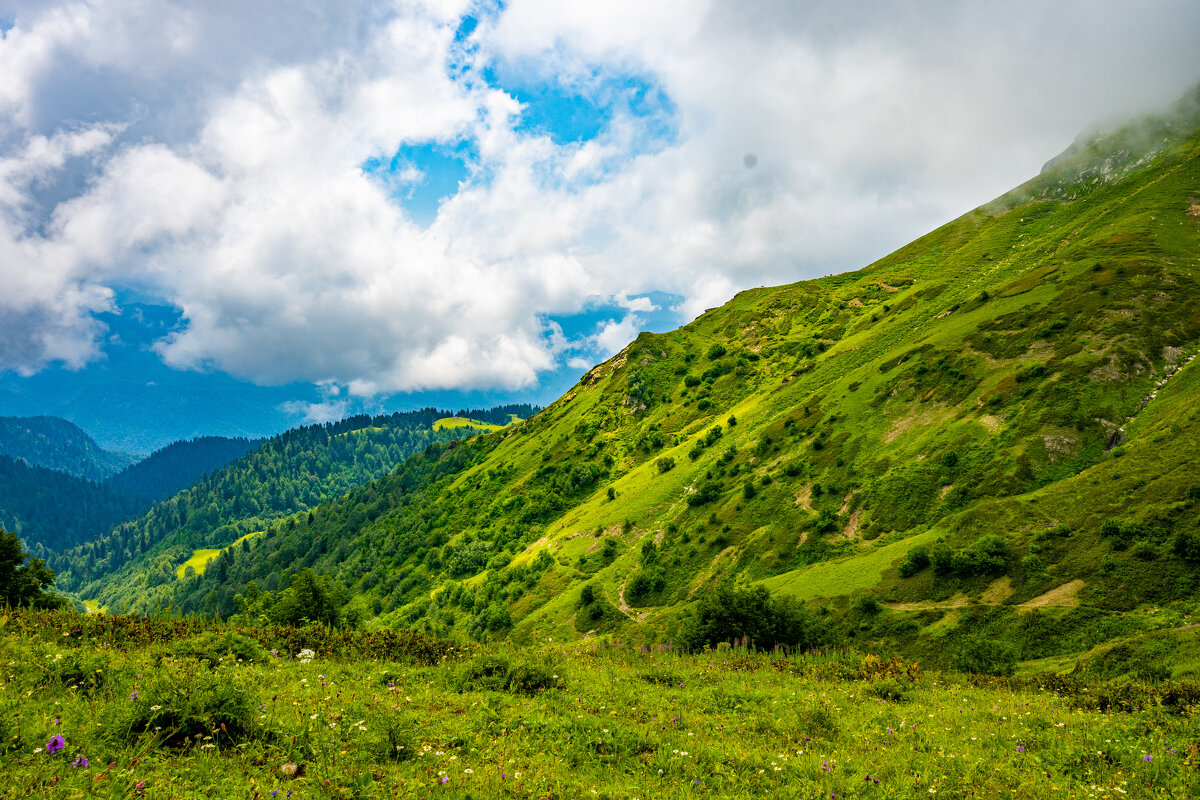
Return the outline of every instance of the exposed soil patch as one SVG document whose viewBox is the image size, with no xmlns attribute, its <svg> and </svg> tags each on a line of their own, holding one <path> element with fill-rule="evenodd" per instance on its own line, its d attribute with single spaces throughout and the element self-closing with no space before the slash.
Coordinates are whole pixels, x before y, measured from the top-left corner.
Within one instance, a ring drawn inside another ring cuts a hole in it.
<svg viewBox="0 0 1200 800">
<path fill-rule="evenodd" d="M 885 435 L 884 439 L 885 443 L 890 443 L 904 433 L 916 426 L 930 426 L 945 416 L 942 408 L 929 409 L 916 414 L 912 414 L 898 419 L 894 422 Z"/>
<path fill-rule="evenodd" d="M 843 531 L 844 538 L 849 539 L 855 538 L 858 532 L 859 524 L 860 511 L 856 510 L 851 515 Z"/>
<path fill-rule="evenodd" d="M 1007 575 L 994 581 L 981 595 L 981 602 L 986 604 L 995 605 L 1003 604 L 1013 593 L 1011 580 Z"/>
<path fill-rule="evenodd" d="M 811 482 L 804 485 L 796 496 L 795 503 L 810 511 L 814 510 L 811 502 L 812 496 L 812 484 Z"/>
<path fill-rule="evenodd" d="M 948 600 L 944 601 L 933 601 L 929 600 L 913 602 L 891 602 L 885 603 L 890 609 L 903 611 L 918 611 L 938 609 L 951 609 L 967 607 L 970 603 L 970 599 L 964 594 L 960 592 Z"/>
<path fill-rule="evenodd" d="M 999 431 L 1002 424 L 1002 420 L 999 416 L 993 415 L 982 415 L 978 421 L 991 433 L 996 433 Z"/>
<path fill-rule="evenodd" d="M 1066 606 L 1073 607 L 1079 605 L 1079 593 L 1086 583 L 1081 579 L 1077 579 L 1070 582 L 1020 604 L 1020 608 L 1031 609 L 1053 606 Z"/>
</svg>

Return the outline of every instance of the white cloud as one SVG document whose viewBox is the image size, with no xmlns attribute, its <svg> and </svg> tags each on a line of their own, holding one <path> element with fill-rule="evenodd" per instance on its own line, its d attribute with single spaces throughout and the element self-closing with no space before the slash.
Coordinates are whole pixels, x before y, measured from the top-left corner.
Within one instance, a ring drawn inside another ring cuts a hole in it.
<svg viewBox="0 0 1200 800">
<path fill-rule="evenodd" d="M 913 4 L 614 2 L 599 4 L 514 0 L 480 26 L 465 46 L 453 36 L 466 2 L 359 2 L 288 9 L 260 0 L 201 4 L 139 0 L 35 3 L 0 0 L 0 15 L 17 19 L 0 44 L 0 367 L 29 373 L 55 360 L 76 367 L 98 357 L 96 312 L 112 308 L 113 287 L 135 287 L 178 304 L 186 324 L 158 344 L 162 358 L 180 368 L 216 368 L 262 383 L 309 381 L 359 394 L 403 390 L 531 387 L 544 371 L 616 352 L 636 335 L 652 289 L 680 294 L 688 317 L 723 302 L 739 289 L 855 268 L 1021 181 L 1095 118 L 1166 102 L 1200 76 L 1200 6 L 1180 0 L 1139 5 L 1019 2 L 1005 5 Z M 590 86 L 605 75 L 644 75 L 671 99 L 678 131 L 647 150 L 642 120 L 620 108 L 606 131 L 588 142 L 563 144 L 519 126 L 521 104 L 477 77 L 493 58 L 531 81 Z M 389 160 L 404 143 L 471 141 L 479 159 L 465 185 L 422 230 L 390 194 L 426 178 L 415 162 L 383 182 L 360 169 L 367 159 Z M 545 318 L 582 311 L 599 296 L 629 312 L 572 343 Z M 328 400 L 290 413 L 334 413 L 342 400 Z M 470 64 L 465 80 L 450 75 L 449 63 Z"/>
<path fill-rule="evenodd" d="M 279 410 L 287 414 L 300 417 L 302 422 L 308 424 L 321 424 L 345 418 L 348 407 L 347 401 L 341 401 L 328 401 L 321 403 L 312 403 L 304 401 L 290 401 L 280 404 Z"/>
</svg>

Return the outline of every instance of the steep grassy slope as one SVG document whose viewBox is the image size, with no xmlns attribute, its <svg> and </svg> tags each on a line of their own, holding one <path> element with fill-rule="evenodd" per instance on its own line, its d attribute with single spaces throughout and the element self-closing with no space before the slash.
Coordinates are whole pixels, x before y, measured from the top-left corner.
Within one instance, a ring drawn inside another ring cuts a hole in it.
<svg viewBox="0 0 1200 800">
<path fill-rule="evenodd" d="M 521 425 L 452 447 L 431 448 L 392 475 L 320 507 L 310 524 L 275 526 L 230 559 L 221 584 L 210 570 L 173 596 L 184 609 L 207 609 L 232 593 L 287 585 L 288 573 L 306 565 L 338 577 L 382 622 L 526 639 L 618 630 L 668 637 L 703 587 L 730 575 L 808 599 L 842 635 L 883 640 L 937 657 L 948 639 L 990 629 L 1010 635 L 1030 658 L 1078 651 L 1146 624 L 1143 604 L 1170 602 L 1181 614 L 1194 595 L 1200 470 L 1190 450 L 1200 439 L 1193 357 L 1200 343 L 1200 141 L 1187 114 L 1140 137 L 1125 132 L 1092 144 L 1003 198 L 965 215 L 859 272 L 739 295 L 676 332 L 640 337 L 544 411 Z M 1066 617 L 1076 637 L 1053 636 Z"/>
</svg>

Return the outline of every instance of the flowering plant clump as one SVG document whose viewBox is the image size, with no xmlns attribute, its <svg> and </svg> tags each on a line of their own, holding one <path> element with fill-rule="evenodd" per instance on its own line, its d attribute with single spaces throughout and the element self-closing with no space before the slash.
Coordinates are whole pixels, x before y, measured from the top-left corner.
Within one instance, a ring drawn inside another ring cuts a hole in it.
<svg viewBox="0 0 1200 800">
<path fill-rule="evenodd" d="M 316 655 L 312 649 L 304 648 L 297 653 L 297 658 L 300 663 L 309 663 Z"/>
<path fill-rule="evenodd" d="M 65 741 L 61 735 L 56 734 L 50 738 L 45 747 L 47 754 L 54 755 L 62 751 L 65 747 Z"/>
</svg>

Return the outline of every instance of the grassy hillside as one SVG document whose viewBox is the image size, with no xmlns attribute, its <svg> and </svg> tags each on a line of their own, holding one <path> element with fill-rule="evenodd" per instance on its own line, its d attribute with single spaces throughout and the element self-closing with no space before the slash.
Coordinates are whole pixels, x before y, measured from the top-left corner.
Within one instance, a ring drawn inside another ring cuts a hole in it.
<svg viewBox="0 0 1200 800">
<path fill-rule="evenodd" d="M 177 608 L 212 611 L 219 597 L 283 589 L 302 566 L 333 576 L 378 625 L 419 625 L 440 634 L 504 635 L 520 641 L 615 632 L 665 640 L 691 614 L 694 601 L 723 578 L 760 583 L 806 601 L 830 629 L 865 646 L 883 645 L 937 662 L 985 633 L 1013 644 L 1000 660 L 1062 657 L 1119 637 L 1171 626 L 1192 612 L 1200 565 L 1200 468 L 1193 452 L 1200 439 L 1200 368 L 1192 360 L 1200 345 L 1200 150 L 1192 105 L 1170 120 L 1093 142 L 1013 192 L 938 229 L 861 271 L 781 287 L 747 291 L 672 334 L 644 334 L 533 419 L 458 445 L 431 447 L 391 475 L 318 507 L 310 524 L 265 526 L 265 534 L 230 558 L 221 577 L 209 571 L 171 597 Z"/>
</svg>

